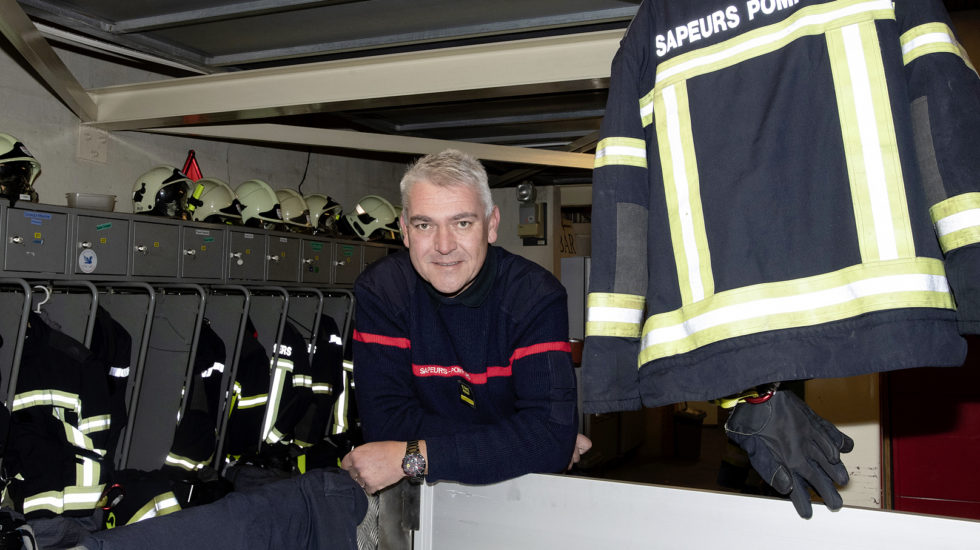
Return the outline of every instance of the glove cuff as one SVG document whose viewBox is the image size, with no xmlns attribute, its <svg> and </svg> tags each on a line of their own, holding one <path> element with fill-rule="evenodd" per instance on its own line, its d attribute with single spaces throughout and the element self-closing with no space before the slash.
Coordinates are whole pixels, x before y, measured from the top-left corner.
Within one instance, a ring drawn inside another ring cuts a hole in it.
<svg viewBox="0 0 980 550">
<path fill-rule="evenodd" d="M 779 386 L 779 381 L 754 387 L 736 394 L 713 400 L 710 402 L 725 409 L 730 409 L 741 403 L 759 404 L 767 401 L 772 397 Z"/>
</svg>

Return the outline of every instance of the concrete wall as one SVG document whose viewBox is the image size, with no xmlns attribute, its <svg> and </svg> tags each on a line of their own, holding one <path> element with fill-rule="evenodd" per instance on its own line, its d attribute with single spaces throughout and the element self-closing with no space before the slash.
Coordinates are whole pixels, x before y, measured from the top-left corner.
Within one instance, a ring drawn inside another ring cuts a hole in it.
<svg viewBox="0 0 980 550">
<path fill-rule="evenodd" d="M 250 178 L 263 179 L 274 188 L 292 188 L 306 194 L 317 192 L 330 195 L 349 210 L 366 194 L 377 194 L 399 204 L 398 182 L 405 167 L 402 163 L 359 158 L 324 154 L 270 146 L 256 146 L 129 131 L 110 132 L 107 137 L 106 152 L 103 163 L 78 157 L 79 122 L 72 112 L 44 87 L 7 43 L 3 43 L 0 61 L 0 131 L 13 135 L 25 143 L 42 164 L 42 172 L 35 185 L 43 204 L 66 205 L 65 192 L 85 192 L 117 195 L 116 211 L 132 212 L 132 183 L 143 173 L 159 163 L 182 167 L 189 149 L 195 150 L 203 175 L 221 178 L 233 187 Z M 59 55 L 84 88 L 90 88 L 160 79 L 167 76 L 135 69 L 124 64 L 58 48 Z"/>
<path fill-rule="evenodd" d="M 557 235 L 560 228 L 560 195 L 553 186 L 543 186 L 536 189 L 537 202 L 544 202 L 547 206 L 546 220 L 547 226 L 546 245 L 524 246 L 522 238 L 518 236 L 519 204 L 517 200 L 515 188 L 508 188 L 492 189 L 493 202 L 500 208 L 501 216 L 497 244 L 511 252 L 525 257 L 537 263 L 550 271 L 560 278 L 559 263 L 556 253 L 557 247 Z"/>
</svg>

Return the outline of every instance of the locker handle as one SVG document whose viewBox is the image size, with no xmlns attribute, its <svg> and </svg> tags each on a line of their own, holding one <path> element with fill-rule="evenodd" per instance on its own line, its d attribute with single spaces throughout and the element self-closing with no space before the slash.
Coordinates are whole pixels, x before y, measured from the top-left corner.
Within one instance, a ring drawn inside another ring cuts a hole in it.
<svg viewBox="0 0 980 550">
<path fill-rule="evenodd" d="M 13 244 L 22 244 L 25 242 L 24 241 L 23 237 L 19 236 L 13 236 L 9 238 L 9 242 Z"/>
<path fill-rule="evenodd" d="M 186 249 L 183 251 L 184 255 L 192 256 L 195 256 L 196 254 L 196 250 L 192 249 Z"/>
<path fill-rule="evenodd" d="M 237 252 L 235 253 L 231 253 L 230 256 L 232 258 L 237 258 L 236 263 L 238 266 L 243 265 L 242 253 L 241 252 Z"/>
<path fill-rule="evenodd" d="M 146 254 L 148 249 L 147 246 L 143 245 L 136 245 L 135 248 L 136 252 L 143 253 L 141 254 Z"/>
<path fill-rule="evenodd" d="M 86 249 L 91 249 L 92 247 L 92 242 L 88 241 L 83 241 L 78 243 L 79 248 Z"/>
<path fill-rule="evenodd" d="M 278 263 L 280 259 L 278 255 L 269 255 L 265 257 L 268 261 L 272 261 L 273 262 Z"/>
<path fill-rule="evenodd" d="M 314 262 L 314 260 L 312 259 L 303 259 L 302 262 L 307 265 L 312 265 Z"/>
</svg>

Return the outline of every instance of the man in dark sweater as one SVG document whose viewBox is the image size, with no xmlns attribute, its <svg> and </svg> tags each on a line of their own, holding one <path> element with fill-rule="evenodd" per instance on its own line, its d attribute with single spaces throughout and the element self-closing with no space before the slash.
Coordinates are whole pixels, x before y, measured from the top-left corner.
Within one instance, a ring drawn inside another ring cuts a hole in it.
<svg viewBox="0 0 980 550">
<path fill-rule="evenodd" d="M 460 151 L 449 150 L 419 159 L 402 178 L 402 237 L 408 251 L 391 255 L 369 267 L 355 282 L 354 380 L 366 444 L 353 449 L 341 464 L 370 494 L 407 477 L 481 484 L 498 482 L 532 472 L 558 472 L 572 465 L 592 444 L 577 432 L 576 386 L 569 347 L 566 292 L 554 276 L 536 264 L 490 244 L 496 240 L 500 214 L 492 201 L 485 171 L 476 159 Z"/>
</svg>

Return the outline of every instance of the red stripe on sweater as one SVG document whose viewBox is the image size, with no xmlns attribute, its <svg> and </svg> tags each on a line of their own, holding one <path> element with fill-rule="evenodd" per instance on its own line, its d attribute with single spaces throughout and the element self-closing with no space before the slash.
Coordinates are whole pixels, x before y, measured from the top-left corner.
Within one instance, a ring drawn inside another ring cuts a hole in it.
<svg viewBox="0 0 980 550">
<path fill-rule="evenodd" d="M 486 384 L 489 378 L 496 377 L 507 377 L 512 375 L 512 369 L 513 361 L 530 355 L 552 351 L 562 351 L 571 353 L 570 343 L 561 341 L 538 344 L 518 349 L 512 354 L 510 365 L 504 366 L 494 366 L 488 367 L 485 373 L 471 373 L 457 365 L 448 366 L 432 365 L 419 365 L 413 364 L 413 374 L 418 377 L 461 377 L 474 384 Z"/>
<path fill-rule="evenodd" d="M 565 341 L 556 341 L 554 342 L 547 342 L 516 349 L 511 357 L 511 363 L 516 360 L 535 354 L 548 352 L 552 351 L 571 352 L 571 347 L 569 342 Z"/>
<path fill-rule="evenodd" d="M 411 347 L 410 340 L 406 338 L 392 337 L 368 333 L 360 332 L 355 330 L 353 336 L 355 341 L 372 344 L 380 344 L 405 349 L 410 349 Z"/>
</svg>

